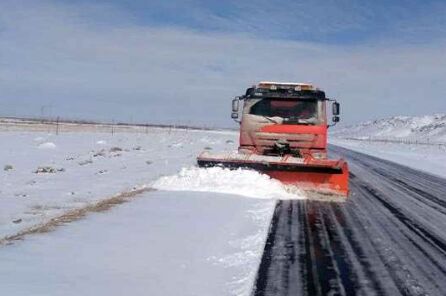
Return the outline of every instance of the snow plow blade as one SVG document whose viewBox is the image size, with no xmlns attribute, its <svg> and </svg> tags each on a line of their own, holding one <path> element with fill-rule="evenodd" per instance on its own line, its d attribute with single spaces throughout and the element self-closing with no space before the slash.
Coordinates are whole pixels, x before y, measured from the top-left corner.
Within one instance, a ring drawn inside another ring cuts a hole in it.
<svg viewBox="0 0 446 296">
<path fill-rule="evenodd" d="M 324 195 L 338 196 L 344 198 L 348 197 L 349 189 L 348 183 L 349 177 L 348 164 L 342 159 L 337 160 L 315 159 L 310 157 L 304 158 L 299 158 L 291 156 L 272 156 L 252 154 L 230 153 L 226 153 L 212 154 L 206 151 L 198 155 L 197 162 L 200 167 L 211 167 L 218 166 L 233 169 L 243 168 L 246 169 L 252 169 L 268 175 L 272 178 L 276 179 L 287 185 L 293 185 L 305 191 L 313 192 Z"/>
</svg>

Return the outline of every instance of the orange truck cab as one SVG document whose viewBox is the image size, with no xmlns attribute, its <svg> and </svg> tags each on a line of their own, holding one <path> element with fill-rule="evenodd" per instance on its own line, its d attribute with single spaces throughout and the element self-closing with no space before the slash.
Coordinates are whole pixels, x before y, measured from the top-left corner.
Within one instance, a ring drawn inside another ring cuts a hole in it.
<svg viewBox="0 0 446 296">
<path fill-rule="evenodd" d="M 236 120 L 239 116 L 239 101 L 244 100 L 240 124 L 240 144 L 239 151 L 266 155 L 289 154 L 302 157 L 308 155 L 316 159 L 322 159 L 327 158 L 327 131 L 328 125 L 326 112 L 328 99 L 323 91 L 309 84 L 295 83 L 260 82 L 256 87 L 249 88 L 244 96 L 238 97 L 233 101 L 233 110 L 232 117 Z M 333 101 L 333 120 L 336 124 L 339 120 L 339 104 Z"/>
</svg>

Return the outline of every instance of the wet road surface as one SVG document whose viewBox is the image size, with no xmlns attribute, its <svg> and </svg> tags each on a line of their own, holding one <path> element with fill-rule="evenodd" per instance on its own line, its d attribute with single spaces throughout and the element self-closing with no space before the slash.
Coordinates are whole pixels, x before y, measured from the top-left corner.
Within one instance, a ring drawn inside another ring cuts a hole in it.
<svg viewBox="0 0 446 296">
<path fill-rule="evenodd" d="M 330 146 L 331 158 L 342 156 L 349 162 L 351 177 L 350 182 L 351 194 L 347 202 L 342 203 L 302 200 L 278 201 L 253 292 L 255 296 L 266 295 L 446 295 L 446 180 L 387 161 L 338 147 Z"/>
</svg>

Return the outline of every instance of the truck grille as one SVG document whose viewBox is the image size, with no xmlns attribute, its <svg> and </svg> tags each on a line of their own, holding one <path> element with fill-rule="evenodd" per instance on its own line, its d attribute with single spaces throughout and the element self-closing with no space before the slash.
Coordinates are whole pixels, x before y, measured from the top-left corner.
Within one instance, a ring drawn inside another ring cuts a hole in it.
<svg viewBox="0 0 446 296">
<path fill-rule="evenodd" d="M 286 140 L 290 144 L 290 148 L 304 148 L 311 147 L 313 143 L 317 140 L 318 136 L 314 134 L 296 134 L 270 133 L 256 132 L 255 135 L 255 142 L 256 146 L 260 146 L 263 148 L 269 148 L 273 146 L 279 140 Z"/>
</svg>

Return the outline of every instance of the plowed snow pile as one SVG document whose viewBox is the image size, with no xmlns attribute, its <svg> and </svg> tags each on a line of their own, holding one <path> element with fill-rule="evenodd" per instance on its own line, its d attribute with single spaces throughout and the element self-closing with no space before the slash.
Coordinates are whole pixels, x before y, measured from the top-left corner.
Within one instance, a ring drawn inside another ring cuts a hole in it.
<svg viewBox="0 0 446 296">
<path fill-rule="evenodd" d="M 263 199 L 305 199 L 304 195 L 301 191 L 294 187 L 286 187 L 276 180 L 272 179 L 268 176 L 255 171 L 239 169 L 237 170 L 231 170 L 218 167 L 208 168 L 203 168 L 191 167 L 189 168 L 184 168 L 176 175 L 162 177 L 153 183 L 152 187 L 156 189 L 170 191 L 187 191 L 210 192 L 231 194 L 235 194 L 247 197 Z"/>
</svg>

